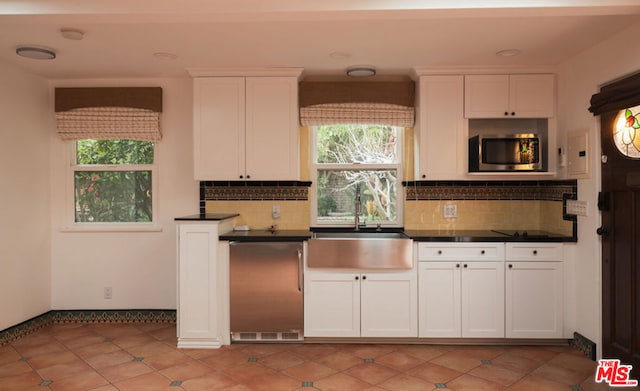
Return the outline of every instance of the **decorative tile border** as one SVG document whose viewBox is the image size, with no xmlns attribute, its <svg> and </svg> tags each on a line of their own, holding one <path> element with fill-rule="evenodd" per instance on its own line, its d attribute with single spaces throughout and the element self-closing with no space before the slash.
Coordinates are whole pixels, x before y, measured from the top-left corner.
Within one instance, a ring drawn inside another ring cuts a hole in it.
<svg viewBox="0 0 640 391">
<path fill-rule="evenodd" d="M 530 200 L 563 201 L 566 194 L 577 196 L 577 180 L 562 180 L 560 181 L 434 181 L 418 181 L 402 182 L 405 189 L 405 196 L 407 201 L 428 200 Z"/>
<path fill-rule="evenodd" d="M 226 201 L 230 200 L 239 201 L 256 201 L 267 200 L 290 201 L 305 201 L 309 199 L 309 188 L 312 182 L 302 181 L 200 181 L 200 211 L 204 214 L 206 201 Z"/>
<path fill-rule="evenodd" d="M 54 324 L 77 323 L 175 323 L 177 315 L 175 310 L 53 310 L 33 318 L 4 330 L 0 331 L 0 346 L 4 345 L 49 325 Z"/>
</svg>

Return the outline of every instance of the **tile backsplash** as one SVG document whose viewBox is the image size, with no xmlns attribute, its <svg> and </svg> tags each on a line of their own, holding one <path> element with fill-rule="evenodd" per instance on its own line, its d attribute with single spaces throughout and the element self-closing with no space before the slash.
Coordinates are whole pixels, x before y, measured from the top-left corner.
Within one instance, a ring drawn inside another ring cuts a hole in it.
<svg viewBox="0 0 640 391">
<path fill-rule="evenodd" d="M 575 218 L 571 219 L 564 214 L 565 199 L 577 199 L 577 181 L 573 180 L 545 181 L 418 181 L 404 182 L 404 226 L 408 229 L 429 229 L 452 230 L 483 229 L 544 230 L 571 236 L 575 231 Z M 309 194 L 311 182 L 295 181 L 256 181 L 252 182 L 228 181 L 206 181 L 200 183 L 200 212 L 240 212 L 237 225 L 248 225 L 253 229 L 266 229 L 275 224 L 281 229 L 307 229 L 310 225 L 310 207 Z M 444 218 L 443 205 L 455 202 L 457 209 L 457 218 Z M 281 206 L 281 218 L 272 219 L 271 212 L 273 205 Z"/>
</svg>

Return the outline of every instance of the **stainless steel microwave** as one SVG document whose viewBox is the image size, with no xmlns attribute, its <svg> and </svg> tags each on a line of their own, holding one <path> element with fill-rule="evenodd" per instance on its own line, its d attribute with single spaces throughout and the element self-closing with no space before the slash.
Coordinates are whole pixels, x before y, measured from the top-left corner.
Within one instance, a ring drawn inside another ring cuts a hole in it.
<svg viewBox="0 0 640 391">
<path fill-rule="evenodd" d="M 477 172 L 516 171 L 538 171 L 542 170 L 542 154 L 541 141 L 538 135 L 531 133 L 517 134 L 494 136 L 496 135 L 481 135 L 475 136 L 469 139 L 469 172 Z"/>
</svg>

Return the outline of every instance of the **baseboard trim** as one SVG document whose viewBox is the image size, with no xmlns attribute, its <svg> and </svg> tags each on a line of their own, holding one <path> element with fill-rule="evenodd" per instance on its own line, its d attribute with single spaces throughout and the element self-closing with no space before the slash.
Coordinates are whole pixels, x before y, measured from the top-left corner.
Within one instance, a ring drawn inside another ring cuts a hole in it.
<svg viewBox="0 0 640 391">
<path fill-rule="evenodd" d="M 582 352 L 593 361 L 596 361 L 596 343 L 577 332 L 573 332 L 573 338 L 571 341 L 571 345 Z"/>
<path fill-rule="evenodd" d="M 0 347 L 49 325 L 54 324 L 81 323 L 176 323 L 176 310 L 161 310 L 137 309 L 135 310 L 52 310 L 13 326 L 1 331 L 0 332 Z"/>
</svg>

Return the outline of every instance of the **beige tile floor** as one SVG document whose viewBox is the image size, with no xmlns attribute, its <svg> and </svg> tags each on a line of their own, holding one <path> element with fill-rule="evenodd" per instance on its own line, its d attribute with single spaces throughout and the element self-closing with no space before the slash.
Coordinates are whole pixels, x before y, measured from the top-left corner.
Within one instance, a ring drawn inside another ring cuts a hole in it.
<svg viewBox="0 0 640 391">
<path fill-rule="evenodd" d="M 0 348 L 0 390 L 12 391 L 77 390 L 109 391 L 162 390 L 170 391 L 189 390 L 221 390 L 232 391 L 255 390 L 300 390 L 304 391 L 395 390 L 405 391 L 420 390 L 522 390 L 549 391 L 599 390 L 610 389 L 607 385 L 594 382 L 595 363 L 570 346 L 478 346 L 335 344 L 236 344 L 218 349 L 176 349 L 175 324 L 65 324 L 49 326 Z"/>
</svg>

